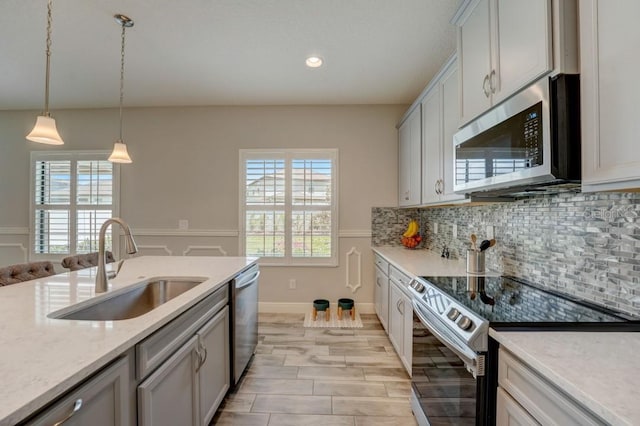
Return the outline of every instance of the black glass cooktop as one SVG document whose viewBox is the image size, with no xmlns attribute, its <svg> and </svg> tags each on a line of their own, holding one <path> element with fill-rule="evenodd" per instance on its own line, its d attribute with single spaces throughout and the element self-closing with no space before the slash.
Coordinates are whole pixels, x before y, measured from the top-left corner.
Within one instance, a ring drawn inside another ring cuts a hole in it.
<svg viewBox="0 0 640 426">
<path fill-rule="evenodd" d="M 578 324 L 626 324 L 633 323 L 640 324 L 635 318 L 619 313 L 539 287 L 519 279 L 508 277 L 460 276 L 462 277 L 422 277 L 462 304 L 490 322 L 492 327 L 501 326 L 521 326 L 529 324 L 538 328 L 543 325 Z"/>
</svg>

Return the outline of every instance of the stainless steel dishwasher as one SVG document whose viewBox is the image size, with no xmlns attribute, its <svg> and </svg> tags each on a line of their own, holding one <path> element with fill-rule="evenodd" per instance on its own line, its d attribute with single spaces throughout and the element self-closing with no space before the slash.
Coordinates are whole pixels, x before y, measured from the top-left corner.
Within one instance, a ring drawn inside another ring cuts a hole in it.
<svg viewBox="0 0 640 426">
<path fill-rule="evenodd" d="M 232 372 L 233 386 L 237 385 L 240 378 L 245 370 L 255 351 L 258 340 L 258 280 L 260 273 L 258 265 L 254 265 L 236 276 L 231 283 L 230 293 L 231 307 L 231 324 Z"/>
</svg>

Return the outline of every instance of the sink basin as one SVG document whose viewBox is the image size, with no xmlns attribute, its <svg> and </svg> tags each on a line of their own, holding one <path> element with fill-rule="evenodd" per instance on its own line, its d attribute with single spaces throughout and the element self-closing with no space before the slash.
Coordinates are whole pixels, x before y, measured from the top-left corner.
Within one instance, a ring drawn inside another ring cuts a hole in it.
<svg viewBox="0 0 640 426">
<path fill-rule="evenodd" d="M 78 309 L 59 314 L 53 313 L 48 316 L 52 318 L 60 319 L 77 320 L 109 321 L 131 319 L 147 313 L 170 300 L 202 283 L 205 279 L 168 279 L 155 279 L 148 282 L 133 286 L 115 294 L 111 297 L 104 298 Z"/>
</svg>

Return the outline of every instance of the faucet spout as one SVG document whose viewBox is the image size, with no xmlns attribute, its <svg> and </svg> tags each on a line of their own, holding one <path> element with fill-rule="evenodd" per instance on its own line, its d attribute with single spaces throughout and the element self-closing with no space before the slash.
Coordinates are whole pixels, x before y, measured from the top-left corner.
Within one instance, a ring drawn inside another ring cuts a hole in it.
<svg viewBox="0 0 640 426">
<path fill-rule="evenodd" d="M 95 285 L 95 293 L 101 293 L 106 292 L 108 280 L 106 272 L 106 265 L 105 242 L 106 231 L 109 225 L 116 223 L 122 227 L 125 237 L 125 247 L 128 254 L 135 254 L 138 250 L 129 226 L 123 219 L 115 217 L 105 220 L 100 229 L 99 237 L 98 266 Z"/>
</svg>

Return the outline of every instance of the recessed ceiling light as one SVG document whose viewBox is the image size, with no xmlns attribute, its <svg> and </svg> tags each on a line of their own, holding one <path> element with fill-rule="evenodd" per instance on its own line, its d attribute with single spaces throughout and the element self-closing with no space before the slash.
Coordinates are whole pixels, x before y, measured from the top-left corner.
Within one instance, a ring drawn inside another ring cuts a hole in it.
<svg viewBox="0 0 640 426">
<path fill-rule="evenodd" d="M 313 68 L 317 68 L 323 65 L 323 59 L 317 56 L 311 56 L 307 58 L 305 62 L 308 67 Z"/>
</svg>

